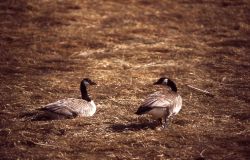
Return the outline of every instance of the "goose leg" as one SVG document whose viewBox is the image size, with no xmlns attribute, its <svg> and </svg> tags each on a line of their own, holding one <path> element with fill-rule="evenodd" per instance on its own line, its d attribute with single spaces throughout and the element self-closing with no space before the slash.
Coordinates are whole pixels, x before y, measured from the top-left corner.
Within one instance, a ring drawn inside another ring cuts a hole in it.
<svg viewBox="0 0 250 160">
<path fill-rule="evenodd" d="M 164 124 L 162 126 L 163 128 L 167 128 L 168 126 L 168 117 L 166 115 L 164 118 Z"/>
<path fill-rule="evenodd" d="M 163 126 L 162 119 L 163 118 L 158 118 L 158 121 L 161 126 Z"/>
</svg>

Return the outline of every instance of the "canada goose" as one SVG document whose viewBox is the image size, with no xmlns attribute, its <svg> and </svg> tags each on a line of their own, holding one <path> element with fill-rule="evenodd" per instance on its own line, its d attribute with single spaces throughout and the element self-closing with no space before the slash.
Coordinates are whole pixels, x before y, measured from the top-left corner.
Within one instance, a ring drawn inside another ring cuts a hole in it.
<svg viewBox="0 0 250 160">
<path fill-rule="evenodd" d="M 39 110 L 43 111 L 43 114 L 35 118 L 42 119 L 62 119 L 73 118 L 78 116 L 81 117 L 85 117 L 92 116 L 96 111 L 96 106 L 94 102 L 92 101 L 88 95 L 87 90 L 87 86 L 90 85 L 96 85 L 96 83 L 92 81 L 88 78 L 86 78 L 81 81 L 80 87 L 81 95 L 82 99 L 68 98 L 56 101 L 56 102 L 48 104 L 39 109 Z"/>
<path fill-rule="evenodd" d="M 140 115 L 145 114 L 149 114 L 153 116 L 154 118 L 158 119 L 160 123 L 161 123 L 163 128 L 167 128 L 167 122 L 170 117 L 177 114 L 181 109 L 182 105 L 182 100 L 181 96 L 177 93 L 177 89 L 176 85 L 173 81 L 168 78 L 164 77 L 163 77 L 158 80 L 158 81 L 153 84 L 156 85 L 162 85 L 170 87 L 162 92 L 156 92 L 152 94 L 149 95 L 140 106 L 135 114 Z"/>
</svg>

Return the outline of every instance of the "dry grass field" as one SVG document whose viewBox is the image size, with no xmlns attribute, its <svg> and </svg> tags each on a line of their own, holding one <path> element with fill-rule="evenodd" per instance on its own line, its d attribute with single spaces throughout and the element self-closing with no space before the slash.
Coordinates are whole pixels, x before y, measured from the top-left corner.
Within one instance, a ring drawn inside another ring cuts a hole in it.
<svg viewBox="0 0 250 160">
<path fill-rule="evenodd" d="M 193 159 L 197 160 L 208 159 L 249 159 L 250 155 L 250 55 L 250 2 L 246 0 L 140 0 L 45 0 L 38 1 L 25 0 L 0 0 L 0 96 L 0 159 L 167 159 L 174 160 Z M 173 120 L 168 129 L 162 130 L 157 129 L 149 116 L 138 116 L 134 114 L 140 104 L 147 95 L 159 89 L 151 84 L 162 76 L 167 76 L 175 81 L 183 100 L 183 109 Z M 89 77 L 99 85 L 89 88 L 90 95 L 97 105 L 97 113 L 92 117 L 50 121 L 31 121 L 21 115 L 33 112 L 41 106 L 54 101 L 68 97 L 80 98 L 79 83 L 85 77 Z M 213 93 L 214 98 L 190 89 L 187 84 Z"/>
</svg>

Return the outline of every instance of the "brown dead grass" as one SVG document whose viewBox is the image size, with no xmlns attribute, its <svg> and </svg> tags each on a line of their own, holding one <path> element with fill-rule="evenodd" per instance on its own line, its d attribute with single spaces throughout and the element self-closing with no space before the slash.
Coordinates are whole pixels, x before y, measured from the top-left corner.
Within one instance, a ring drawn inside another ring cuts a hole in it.
<svg viewBox="0 0 250 160">
<path fill-rule="evenodd" d="M 99 1 L 81 0 L 71 1 L 40 1 L 10 0 L 0 2 L 0 50 L 1 54 L 0 69 L 1 88 L 0 155 L 2 159 L 196 159 L 201 158 L 201 152 L 205 159 L 246 159 L 250 157 L 249 110 L 250 94 L 249 90 L 250 46 L 249 40 L 250 26 L 250 5 L 247 0 L 233 1 L 198 1 L 192 0 L 164 1 L 115 1 L 111 0 Z M 159 88 L 152 87 L 151 83 L 162 75 L 170 77 L 176 81 L 184 101 L 183 109 L 167 130 L 159 131 L 147 116 L 139 117 L 133 114 L 144 97 Z M 79 82 L 84 77 L 89 77 L 100 85 L 90 89 L 90 93 L 98 106 L 97 113 L 93 117 L 70 120 L 35 122 L 25 121 L 19 116 L 26 112 L 31 112 L 42 105 L 66 97 L 79 97 Z M 214 93 L 214 98 L 198 93 L 186 87 L 187 83 Z"/>
</svg>

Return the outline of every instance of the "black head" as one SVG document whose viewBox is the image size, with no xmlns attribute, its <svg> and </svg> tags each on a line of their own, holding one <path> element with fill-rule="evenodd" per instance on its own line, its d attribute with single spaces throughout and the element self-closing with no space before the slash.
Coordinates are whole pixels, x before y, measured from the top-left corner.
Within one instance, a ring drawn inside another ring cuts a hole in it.
<svg viewBox="0 0 250 160">
<path fill-rule="evenodd" d="M 96 85 L 96 83 L 92 81 L 88 78 L 84 78 L 81 82 L 80 86 L 81 96 L 82 94 L 82 99 L 83 99 L 89 102 L 91 101 L 90 97 L 88 95 L 87 90 L 87 86 L 90 85 Z"/>
<path fill-rule="evenodd" d="M 170 79 L 165 77 L 161 77 L 158 81 L 153 84 L 156 85 L 166 85 L 170 87 L 172 91 L 173 91 L 177 92 L 177 88 L 175 83 Z"/>
<path fill-rule="evenodd" d="M 97 84 L 88 78 L 84 78 L 81 82 L 81 85 L 87 86 L 90 85 L 95 85 Z"/>
</svg>

